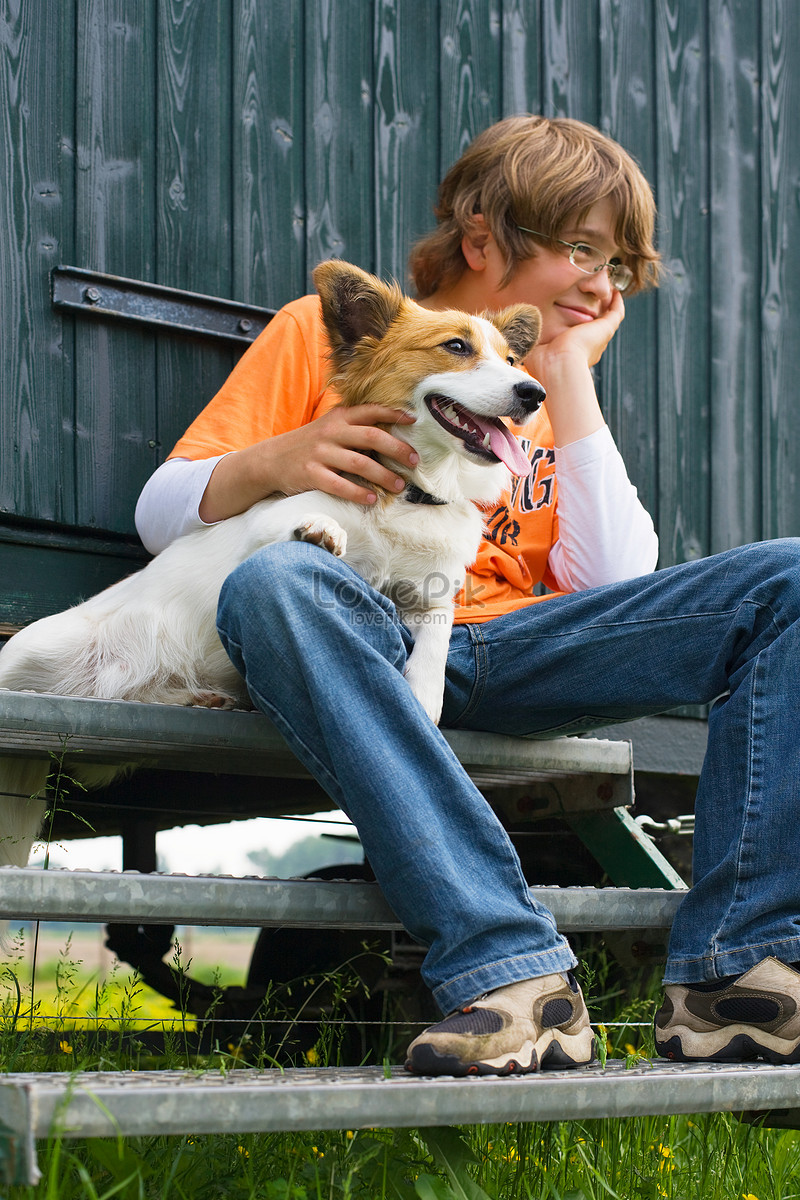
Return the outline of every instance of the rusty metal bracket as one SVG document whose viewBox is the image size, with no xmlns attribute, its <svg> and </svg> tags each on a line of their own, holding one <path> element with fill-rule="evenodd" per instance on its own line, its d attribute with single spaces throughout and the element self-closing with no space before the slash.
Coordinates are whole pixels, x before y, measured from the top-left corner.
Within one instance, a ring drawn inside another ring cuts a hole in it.
<svg viewBox="0 0 800 1200">
<path fill-rule="evenodd" d="M 163 330 L 244 345 L 251 343 L 264 329 L 274 314 L 275 310 L 196 293 L 69 266 L 59 266 L 51 272 L 53 306 L 93 317 L 118 320 Z"/>
</svg>

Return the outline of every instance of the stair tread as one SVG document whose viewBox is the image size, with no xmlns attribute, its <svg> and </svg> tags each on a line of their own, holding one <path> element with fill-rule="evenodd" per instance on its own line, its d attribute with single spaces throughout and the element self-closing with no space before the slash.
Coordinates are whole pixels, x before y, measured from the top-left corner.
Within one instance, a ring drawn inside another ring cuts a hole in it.
<svg viewBox="0 0 800 1200">
<path fill-rule="evenodd" d="M 169 923 L 234 927 L 293 926 L 297 927 L 402 928 L 376 884 L 339 880 L 281 879 L 79 870 L 2 867 L 0 871 L 0 919 L 21 919 Z M 534 886 L 530 890 L 533 897 L 552 911 L 561 931 L 669 928 L 685 891 L 680 889 Z"/>
<path fill-rule="evenodd" d="M 273 725 L 261 713 L 68 697 L 29 692 L 18 692 L 0 688 L 0 735 L 5 753 L 45 755 L 59 752 L 67 735 L 69 752 L 82 751 L 87 761 L 128 761 L 132 757 L 151 766 L 197 771 L 268 776 L 306 777 L 306 773 Z M 536 739 L 462 730 L 442 730 L 461 762 L 472 772 L 510 779 L 575 772 L 602 773 L 625 776 L 630 772 L 631 750 L 629 742 L 589 738 L 567 737 Z"/>
<path fill-rule="evenodd" d="M 119 1130 L 126 1134 L 272 1131 L 582 1119 L 697 1112 L 783 1109 L 797 1106 L 800 1066 L 776 1066 L 760 1063 L 720 1064 L 678 1064 L 655 1058 L 626 1067 L 624 1059 L 574 1070 L 513 1077 L 431 1078 L 412 1076 L 399 1067 L 349 1068 L 238 1069 L 224 1074 L 217 1070 L 201 1073 L 177 1070 L 82 1073 L 25 1073 L 0 1075 L 0 1119 L 9 1129 L 34 1138 L 47 1135 L 55 1117 L 70 1136 L 107 1136 Z"/>
</svg>

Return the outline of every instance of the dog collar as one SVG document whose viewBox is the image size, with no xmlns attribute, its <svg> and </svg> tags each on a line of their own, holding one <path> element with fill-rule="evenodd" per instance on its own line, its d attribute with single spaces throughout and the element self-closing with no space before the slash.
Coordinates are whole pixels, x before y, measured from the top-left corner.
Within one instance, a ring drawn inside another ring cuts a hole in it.
<svg viewBox="0 0 800 1200">
<path fill-rule="evenodd" d="M 403 498 L 408 502 L 413 504 L 432 505 L 446 505 L 448 501 L 437 498 L 421 489 L 416 485 L 412 483 L 408 483 L 403 494 Z"/>
</svg>

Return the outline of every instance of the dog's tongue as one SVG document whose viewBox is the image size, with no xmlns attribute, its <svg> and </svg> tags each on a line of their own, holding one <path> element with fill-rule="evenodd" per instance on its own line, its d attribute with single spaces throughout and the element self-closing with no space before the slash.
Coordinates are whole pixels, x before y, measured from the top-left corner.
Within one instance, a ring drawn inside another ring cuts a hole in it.
<svg viewBox="0 0 800 1200">
<path fill-rule="evenodd" d="M 470 412 L 470 417 L 481 429 L 484 434 L 489 433 L 489 447 L 494 455 L 507 466 L 510 471 L 516 476 L 523 477 L 530 473 L 532 464 L 524 452 L 518 440 L 508 428 L 499 420 L 493 421 L 483 419 Z"/>
</svg>

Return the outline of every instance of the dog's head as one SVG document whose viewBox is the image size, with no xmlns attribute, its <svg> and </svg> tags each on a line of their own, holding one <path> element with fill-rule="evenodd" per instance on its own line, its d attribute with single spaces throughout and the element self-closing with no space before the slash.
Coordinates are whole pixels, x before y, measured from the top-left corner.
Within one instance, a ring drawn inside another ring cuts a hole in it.
<svg viewBox="0 0 800 1200">
<path fill-rule="evenodd" d="M 349 264 L 334 259 L 317 267 L 313 277 L 322 302 L 322 312 L 331 348 L 335 385 L 345 405 L 378 403 L 414 414 L 415 426 L 396 426 L 392 432 L 413 444 L 421 459 L 418 475 L 430 486 L 431 476 L 460 467 L 460 491 L 475 499 L 494 498 L 504 480 L 478 479 L 486 467 L 504 468 L 516 475 L 526 475 L 531 467 L 519 444 L 502 419 L 523 425 L 538 409 L 545 395 L 541 386 L 518 366 L 538 339 L 541 323 L 538 309 L 521 303 L 496 314 L 477 316 L 454 310 L 429 311 L 403 295 L 397 285 L 389 285 Z"/>
</svg>

